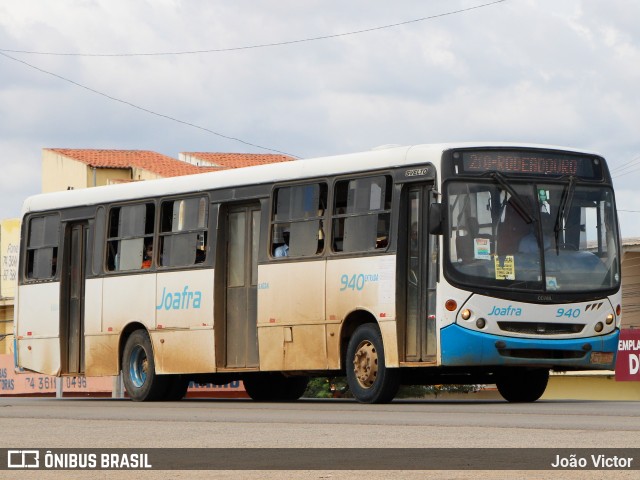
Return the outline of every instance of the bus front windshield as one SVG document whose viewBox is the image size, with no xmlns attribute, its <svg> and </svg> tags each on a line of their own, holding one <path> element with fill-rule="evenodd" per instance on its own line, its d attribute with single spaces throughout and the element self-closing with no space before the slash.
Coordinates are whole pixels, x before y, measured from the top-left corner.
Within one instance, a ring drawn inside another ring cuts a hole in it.
<svg viewBox="0 0 640 480">
<path fill-rule="evenodd" d="M 489 181 L 453 181 L 447 184 L 449 242 L 446 262 L 448 275 L 453 282 L 476 287 L 555 293 L 597 291 L 618 288 L 620 281 L 618 239 L 612 189 L 607 187 L 579 185 L 573 178 L 563 183 L 515 183 L 495 173 Z"/>
</svg>

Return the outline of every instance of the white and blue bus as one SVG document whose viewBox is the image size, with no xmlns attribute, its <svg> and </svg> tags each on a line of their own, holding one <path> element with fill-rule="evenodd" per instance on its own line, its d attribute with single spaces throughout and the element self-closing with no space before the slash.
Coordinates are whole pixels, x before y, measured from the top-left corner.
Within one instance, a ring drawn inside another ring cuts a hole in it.
<svg viewBox="0 0 640 480">
<path fill-rule="evenodd" d="M 128 395 L 135 400 L 173 400 L 183 398 L 189 381 L 224 383 L 240 379 L 254 400 L 296 400 L 304 393 L 309 377 L 346 375 L 351 392 L 361 402 L 376 403 L 392 401 L 401 384 L 495 384 L 505 399 L 517 402 L 536 401 L 545 391 L 550 371 L 612 369 L 614 364 L 621 317 L 620 243 L 612 182 L 605 160 L 597 154 L 569 148 L 503 143 L 463 143 L 380 148 L 369 152 L 33 196 L 24 203 L 15 335 L 16 364 L 23 369 L 53 375 L 122 376 Z"/>
</svg>

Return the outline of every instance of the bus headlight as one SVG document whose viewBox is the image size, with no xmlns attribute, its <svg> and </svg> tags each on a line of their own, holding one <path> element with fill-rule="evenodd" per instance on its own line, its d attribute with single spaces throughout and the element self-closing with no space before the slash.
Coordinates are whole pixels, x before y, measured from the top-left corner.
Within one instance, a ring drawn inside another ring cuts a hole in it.
<svg viewBox="0 0 640 480">
<path fill-rule="evenodd" d="M 595 331 L 599 333 L 600 332 L 603 330 L 604 326 L 602 322 L 597 322 L 594 328 Z"/>
<path fill-rule="evenodd" d="M 610 313 L 610 314 L 607 315 L 606 319 L 606 323 L 607 325 L 611 325 L 614 319 L 614 315 Z"/>
<path fill-rule="evenodd" d="M 483 318 L 478 318 L 476 322 L 476 325 L 478 329 L 483 329 L 486 325 L 486 320 Z"/>
<path fill-rule="evenodd" d="M 469 319 L 471 316 L 472 312 L 468 309 L 464 309 L 461 313 L 461 316 L 463 320 L 469 320 Z"/>
</svg>

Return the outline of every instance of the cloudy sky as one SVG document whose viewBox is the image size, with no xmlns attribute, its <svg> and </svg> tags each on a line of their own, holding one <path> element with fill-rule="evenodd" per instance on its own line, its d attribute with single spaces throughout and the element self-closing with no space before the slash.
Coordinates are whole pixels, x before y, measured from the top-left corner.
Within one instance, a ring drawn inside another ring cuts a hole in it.
<svg viewBox="0 0 640 480">
<path fill-rule="evenodd" d="M 303 158 L 366 150 L 382 144 L 412 144 L 451 141 L 502 140 L 564 145 L 593 150 L 607 157 L 614 176 L 623 236 L 640 236 L 640 65 L 640 2 L 633 0 L 398 0 L 393 2 L 378 0 L 135 0 L 0 0 L 0 218 L 18 217 L 23 198 L 40 190 L 41 148 L 83 148 L 150 149 L 175 157 L 182 151 L 257 152 L 281 151 Z M 281 45 L 257 48 L 242 48 L 269 44 Z"/>
</svg>

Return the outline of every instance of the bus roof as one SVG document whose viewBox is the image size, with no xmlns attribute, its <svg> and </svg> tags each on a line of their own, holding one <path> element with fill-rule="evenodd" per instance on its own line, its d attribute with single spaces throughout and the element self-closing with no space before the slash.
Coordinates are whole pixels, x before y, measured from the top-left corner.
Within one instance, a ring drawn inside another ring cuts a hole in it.
<svg viewBox="0 0 640 480">
<path fill-rule="evenodd" d="M 320 177 L 424 163 L 438 163 L 443 151 L 459 148 L 480 147 L 541 148 L 580 152 L 589 154 L 596 153 L 583 151 L 572 148 L 547 145 L 498 142 L 465 142 L 389 147 L 385 147 L 364 152 L 333 156 L 299 160 L 288 162 L 255 166 L 154 180 L 40 194 L 28 197 L 23 204 L 22 216 L 31 212 L 57 210 L 82 205 L 93 205 L 110 202 L 116 202 L 161 196 L 278 182 L 292 181 L 303 178 Z"/>
</svg>

